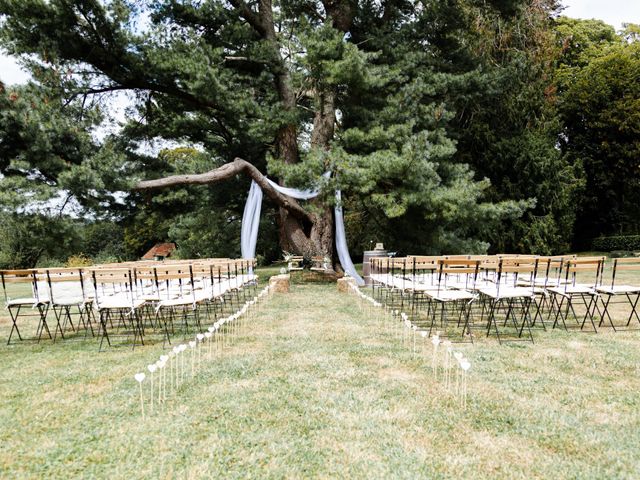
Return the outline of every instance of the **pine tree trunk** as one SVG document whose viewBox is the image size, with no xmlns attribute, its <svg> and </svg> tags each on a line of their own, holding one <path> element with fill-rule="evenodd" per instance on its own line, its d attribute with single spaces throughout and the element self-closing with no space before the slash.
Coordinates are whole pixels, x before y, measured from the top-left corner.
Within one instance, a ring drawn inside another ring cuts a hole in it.
<svg viewBox="0 0 640 480">
<path fill-rule="evenodd" d="M 316 213 L 312 214 L 312 221 L 308 224 L 292 216 L 287 210 L 280 208 L 279 227 L 281 248 L 285 251 L 309 257 L 318 256 L 332 258 L 335 265 L 334 232 L 334 217 L 332 209 L 316 203 Z M 315 102 L 317 107 L 314 118 L 314 125 L 311 137 L 311 144 L 313 148 L 328 149 L 335 133 L 335 93 L 331 91 L 319 91 L 316 95 Z M 281 135 L 279 145 L 280 154 L 286 163 L 290 159 L 298 156 L 297 144 L 282 141 L 287 136 Z M 295 148 L 295 152 L 289 151 Z"/>
<path fill-rule="evenodd" d="M 314 214 L 312 222 L 306 225 L 302 222 L 294 217 L 286 210 L 281 208 L 279 221 L 280 229 L 280 243 L 282 250 L 299 255 L 308 257 L 319 256 L 333 258 L 333 243 L 334 233 L 333 216 L 332 211 L 328 208 L 324 208 L 320 214 Z"/>
</svg>

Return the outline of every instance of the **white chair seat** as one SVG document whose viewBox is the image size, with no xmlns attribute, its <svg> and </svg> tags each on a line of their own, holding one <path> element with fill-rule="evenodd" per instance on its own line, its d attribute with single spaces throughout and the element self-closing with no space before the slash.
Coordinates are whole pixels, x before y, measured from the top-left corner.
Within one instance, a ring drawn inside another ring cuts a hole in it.
<svg viewBox="0 0 640 480">
<path fill-rule="evenodd" d="M 422 283 L 413 282 L 409 282 L 409 287 L 407 287 L 407 288 L 416 292 L 420 292 L 437 291 L 439 287 L 434 285 Z"/>
<path fill-rule="evenodd" d="M 370 276 L 371 280 L 376 282 L 378 283 L 387 284 L 387 279 L 391 276 L 387 274 L 373 274 L 371 275 Z"/>
<path fill-rule="evenodd" d="M 245 284 L 250 282 L 254 280 L 257 277 L 253 274 L 243 274 L 245 275 L 240 275 L 239 274 L 238 279 L 241 284 Z"/>
<path fill-rule="evenodd" d="M 25 306 L 23 305 L 35 306 L 40 304 L 44 304 L 49 303 L 49 299 L 41 299 L 39 300 L 33 297 L 29 297 L 25 298 L 19 298 L 6 301 L 7 308 L 9 306 L 20 306 L 18 305 Z"/>
<path fill-rule="evenodd" d="M 531 288 L 519 287 L 513 287 L 501 286 L 499 289 L 495 286 L 491 288 L 484 287 L 479 290 L 482 294 L 490 297 L 495 299 L 508 298 L 516 298 L 533 297 L 533 292 Z"/>
<path fill-rule="evenodd" d="M 574 294 L 594 294 L 595 292 L 593 286 L 583 285 L 565 285 L 567 286 L 553 287 L 546 289 L 552 293 L 561 295 L 566 296 Z"/>
<path fill-rule="evenodd" d="M 135 309 L 140 307 L 146 302 L 142 299 L 132 299 L 127 296 L 121 295 L 114 295 L 114 296 L 103 298 L 105 299 L 100 299 L 99 303 L 95 304 L 96 309 L 100 310 L 117 309 Z"/>
<path fill-rule="evenodd" d="M 465 290 L 468 288 L 472 288 L 473 284 L 473 282 L 469 281 L 470 282 L 460 281 L 454 281 L 448 280 L 446 283 L 446 288 L 449 289 Z"/>
<path fill-rule="evenodd" d="M 223 295 L 231 288 L 228 281 L 224 281 L 222 282 L 214 285 L 213 288 L 213 295 L 214 297 L 218 297 Z"/>
<path fill-rule="evenodd" d="M 211 301 L 213 298 L 213 296 L 210 289 L 205 289 L 207 290 L 199 290 L 195 292 L 195 301 L 198 302 L 207 301 Z"/>
<path fill-rule="evenodd" d="M 69 297 L 65 298 L 54 298 L 52 305 L 57 306 L 70 306 L 81 305 L 88 302 L 82 297 Z"/>
<path fill-rule="evenodd" d="M 470 300 L 474 298 L 474 296 L 472 293 L 465 290 L 441 290 L 439 291 L 428 291 L 427 294 L 433 299 L 437 301 L 445 302 L 449 301 Z"/>
<path fill-rule="evenodd" d="M 181 297 L 176 299 L 166 300 L 161 300 L 158 305 L 158 308 L 167 307 L 178 306 L 191 305 L 194 303 L 194 299 L 191 297 Z"/>
<path fill-rule="evenodd" d="M 608 287 L 602 286 L 597 288 L 598 293 L 603 293 L 611 295 L 619 294 L 634 293 L 640 293 L 640 286 L 620 285 L 616 285 L 618 286 Z"/>
<path fill-rule="evenodd" d="M 145 294 L 138 298 L 140 298 L 148 302 L 156 302 L 160 301 L 160 297 L 159 294 Z"/>
<path fill-rule="evenodd" d="M 478 280 L 475 285 L 475 291 L 479 291 L 483 289 L 494 289 L 496 286 L 495 282 L 489 279 L 485 279 L 481 280 Z"/>
</svg>

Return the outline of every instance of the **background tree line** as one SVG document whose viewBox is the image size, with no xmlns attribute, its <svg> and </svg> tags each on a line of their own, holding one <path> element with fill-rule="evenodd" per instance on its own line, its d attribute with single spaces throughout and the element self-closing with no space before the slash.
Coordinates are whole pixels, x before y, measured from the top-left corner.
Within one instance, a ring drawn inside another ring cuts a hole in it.
<svg viewBox="0 0 640 480">
<path fill-rule="evenodd" d="M 501 251 L 547 254 L 590 248 L 595 237 L 639 234 L 640 120 L 640 67 L 638 27 L 629 24 L 622 33 L 601 22 L 558 18 L 559 4 L 552 0 L 329 2 L 294 0 L 255 3 L 206 1 L 113 2 L 21 1 L 0 0 L 1 32 L 4 48 L 21 58 L 34 77 L 26 86 L 0 86 L 0 267 L 21 267 L 60 262 L 80 253 L 101 261 L 135 259 L 158 241 L 175 241 L 182 257 L 239 256 L 240 222 L 250 179 L 239 174 L 213 185 L 181 185 L 155 192 L 133 189 L 138 180 L 216 170 L 237 156 L 290 186 L 307 186 L 328 168 L 339 174 L 321 186 L 326 193 L 318 204 L 303 205 L 313 218 L 321 218 L 335 187 L 343 188 L 349 244 L 356 258 L 376 240 L 404 253 L 441 253 Z M 284 247 L 282 205 L 264 200 L 258 252 L 265 262 L 279 258 Z M 114 132 L 105 134 L 113 92 L 128 91 L 131 104 L 124 124 Z M 259 29 L 265 17 L 273 25 L 278 52 L 286 52 L 276 61 Z M 274 86 L 284 73 L 295 97 L 287 109 Z M 283 151 L 283 133 L 293 128 L 298 156 L 291 162 Z"/>
</svg>

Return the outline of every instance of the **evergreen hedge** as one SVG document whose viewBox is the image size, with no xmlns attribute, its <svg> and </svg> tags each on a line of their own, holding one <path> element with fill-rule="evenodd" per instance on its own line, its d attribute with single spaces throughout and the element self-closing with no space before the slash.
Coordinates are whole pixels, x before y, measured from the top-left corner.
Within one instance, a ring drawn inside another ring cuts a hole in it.
<svg viewBox="0 0 640 480">
<path fill-rule="evenodd" d="M 619 236 L 613 236 L 599 237 L 593 240 L 592 246 L 595 251 L 605 251 L 609 252 L 617 250 L 625 250 L 627 251 L 640 250 L 640 235 L 623 235 Z"/>
</svg>

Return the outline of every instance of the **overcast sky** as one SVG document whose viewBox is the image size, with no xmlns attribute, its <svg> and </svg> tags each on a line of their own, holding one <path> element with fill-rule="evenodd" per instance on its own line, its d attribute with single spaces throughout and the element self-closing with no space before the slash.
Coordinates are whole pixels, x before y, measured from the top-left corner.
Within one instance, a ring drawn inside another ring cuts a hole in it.
<svg viewBox="0 0 640 480">
<path fill-rule="evenodd" d="M 570 17 L 586 19 L 594 18 L 600 19 L 613 26 L 617 29 L 621 28 L 622 23 L 635 23 L 640 24 L 640 0 L 563 0 L 562 2 L 566 7 L 563 14 Z M 26 81 L 28 77 L 17 65 L 12 59 L 0 53 L 0 80 L 7 84 L 21 83 Z"/>
<path fill-rule="evenodd" d="M 622 23 L 633 23 L 640 24 L 640 0 L 563 0 L 562 2 L 567 8 L 564 10 L 563 15 L 574 18 L 589 19 L 593 18 L 602 20 L 620 30 Z"/>
</svg>

